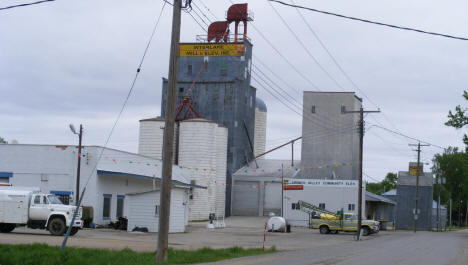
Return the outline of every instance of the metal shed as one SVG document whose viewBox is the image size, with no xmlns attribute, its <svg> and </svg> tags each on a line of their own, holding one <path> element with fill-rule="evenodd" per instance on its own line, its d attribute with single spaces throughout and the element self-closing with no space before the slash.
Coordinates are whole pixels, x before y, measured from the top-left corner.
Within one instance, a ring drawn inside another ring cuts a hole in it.
<svg viewBox="0 0 468 265">
<path fill-rule="evenodd" d="M 158 232 L 160 204 L 160 189 L 143 192 L 129 193 L 127 196 L 128 222 L 127 231 L 131 231 L 137 227 L 146 227 L 149 232 Z M 169 233 L 182 233 L 186 231 L 186 227 L 188 223 L 188 217 L 189 213 L 188 206 L 188 188 L 184 186 L 174 186 L 171 193 L 170 220 Z"/>
</svg>

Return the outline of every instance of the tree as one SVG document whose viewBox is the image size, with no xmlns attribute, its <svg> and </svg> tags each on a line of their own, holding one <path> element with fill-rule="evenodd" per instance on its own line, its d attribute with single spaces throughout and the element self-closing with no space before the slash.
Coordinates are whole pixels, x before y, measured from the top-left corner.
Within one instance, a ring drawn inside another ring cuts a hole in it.
<svg viewBox="0 0 468 265">
<path fill-rule="evenodd" d="M 445 125 L 460 129 L 467 125 L 468 125 L 468 112 L 467 114 L 468 109 L 467 108 L 463 108 L 459 105 L 457 105 L 454 111 L 455 112 L 449 111 L 448 117 L 449 119 L 445 124 Z M 468 136 L 464 133 L 463 141 L 467 146 L 468 144 Z M 463 96 L 467 101 L 468 99 L 468 92 L 465 90 L 463 94 Z"/>
<path fill-rule="evenodd" d="M 437 174 L 438 177 L 442 177 L 446 179 L 446 182 L 441 190 L 441 204 L 448 205 L 451 196 L 453 202 L 452 207 L 454 211 L 454 216 L 458 218 L 458 223 L 461 223 L 462 216 L 467 204 L 468 198 L 468 153 L 460 151 L 455 147 L 450 147 L 445 150 L 443 154 L 436 154 L 433 160 L 433 172 Z M 449 196 L 446 196 L 448 192 Z"/>
<path fill-rule="evenodd" d="M 391 172 L 386 175 L 385 179 L 380 182 L 374 183 L 366 183 L 366 190 L 368 191 L 379 195 L 385 192 L 396 188 L 397 176 L 397 174 Z"/>
<path fill-rule="evenodd" d="M 0 144 L 7 144 L 9 143 L 5 140 L 3 139 L 5 138 L 0 137 Z"/>
</svg>

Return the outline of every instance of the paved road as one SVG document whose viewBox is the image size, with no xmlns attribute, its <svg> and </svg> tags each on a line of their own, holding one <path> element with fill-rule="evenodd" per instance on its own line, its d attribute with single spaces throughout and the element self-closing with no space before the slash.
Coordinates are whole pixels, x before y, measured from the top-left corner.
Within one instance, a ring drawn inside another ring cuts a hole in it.
<svg viewBox="0 0 468 265">
<path fill-rule="evenodd" d="M 344 242 L 343 244 L 337 245 L 318 247 L 305 250 L 289 251 L 261 256 L 243 258 L 220 262 L 213 264 L 248 265 L 258 265 L 262 264 L 275 265 L 285 264 L 304 265 L 397 265 L 464 265 L 468 264 L 468 231 L 438 233 L 432 232 L 419 232 L 415 234 L 410 232 L 397 232 L 369 240 L 358 242 Z"/>
</svg>

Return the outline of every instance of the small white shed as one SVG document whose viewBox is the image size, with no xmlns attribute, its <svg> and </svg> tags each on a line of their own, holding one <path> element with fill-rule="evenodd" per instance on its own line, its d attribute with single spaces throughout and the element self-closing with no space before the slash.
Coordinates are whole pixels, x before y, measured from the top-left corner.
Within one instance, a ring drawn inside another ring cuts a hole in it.
<svg viewBox="0 0 468 265">
<path fill-rule="evenodd" d="M 136 227 L 146 227 L 149 232 L 158 232 L 159 224 L 160 202 L 160 189 L 143 192 L 129 193 L 127 196 L 128 222 L 127 231 L 131 231 Z M 188 205 L 188 194 L 189 188 L 182 186 L 173 186 L 171 192 L 170 221 L 169 233 L 182 233 L 186 231 L 186 227 L 188 223 L 189 210 Z"/>
</svg>

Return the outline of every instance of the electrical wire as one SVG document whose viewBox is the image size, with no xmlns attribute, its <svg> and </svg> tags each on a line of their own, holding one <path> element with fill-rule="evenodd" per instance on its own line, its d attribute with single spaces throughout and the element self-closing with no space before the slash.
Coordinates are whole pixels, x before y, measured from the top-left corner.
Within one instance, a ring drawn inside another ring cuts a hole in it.
<svg viewBox="0 0 468 265">
<path fill-rule="evenodd" d="M 432 35 L 442 37 L 459 40 L 468 41 L 468 38 L 461 37 L 440 33 L 433 32 L 412 28 L 401 26 L 394 25 L 370 20 L 358 18 L 340 14 L 320 10 L 308 7 L 293 4 L 289 4 L 282 1 L 276 0 L 269 0 L 267 1 L 279 3 L 286 6 L 298 8 L 307 10 L 324 14 L 352 20 L 383 26 L 402 30 L 411 31 L 419 33 Z"/>
<path fill-rule="evenodd" d="M 304 43 L 283 17 L 271 3 L 270 1 L 266 0 L 265 0 L 270 6 L 286 27 L 294 37 L 296 40 L 302 47 L 313 61 L 328 77 L 335 85 L 343 91 L 345 91 L 344 87 L 334 78 L 312 54 Z"/>
<path fill-rule="evenodd" d="M 20 7 L 24 7 L 28 6 L 35 5 L 47 2 L 52 2 L 56 0 L 41 0 L 43 1 L 38 1 L 34 2 L 21 4 L 9 6 L 0 8 L 0 11 L 3 10 L 11 9 Z"/>
<path fill-rule="evenodd" d="M 412 137 L 399 132 L 397 132 L 379 125 L 375 124 L 372 125 L 374 126 L 394 134 L 399 135 L 406 138 L 419 142 L 426 144 L 428 144 L 431 146 L 433 146 L 439 148 L 443 150 L 445 150 L 445 148 L 435 144 Z"/>
</svg>

